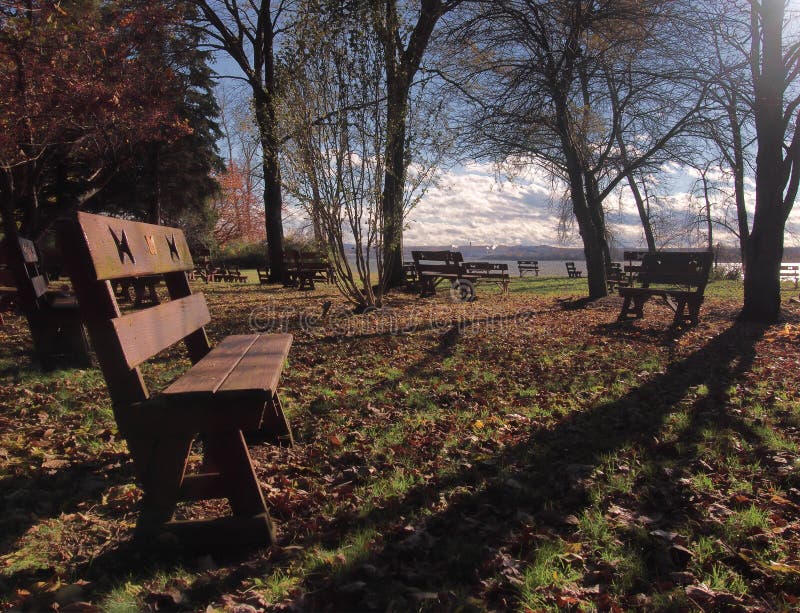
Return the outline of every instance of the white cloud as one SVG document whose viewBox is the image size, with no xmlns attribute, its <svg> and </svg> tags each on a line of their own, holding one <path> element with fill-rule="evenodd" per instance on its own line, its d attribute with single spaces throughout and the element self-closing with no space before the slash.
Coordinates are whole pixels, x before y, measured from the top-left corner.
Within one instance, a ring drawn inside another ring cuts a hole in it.
<svg viewBox="0 0 800 613">
<path fill-rule="evenodd" d="M 548 177 L 540 171 L 532 171 L 517 177 L 512 181 L 499 179 L 491 165 L 472 164 L 444 174 L 437 186 L 429 190 L 420 202 L 408 215 L 404 239 L 407 245 L 490 245 L 494 244 L 557 245 L 558 205 L 560 194 L 554 193 L 554 187 Z M 634 201 L 625 188 L 620 197 L 610 196 L 608 222 L 614 233 L 616 245 L 634 246 L 642 244 L 642 231 Z M 669 164 L 663 168 L 680 186 L 673 184 L 669 198 L 671 205 L 688 212 L 689 195 L 686 191 L 687 171 L 675 164 Z M 797 204 L 787 224 L 786 246 L 800 245 L 800 204 Z M 580 246 L 581 242 L 576 227 L 566 243 L 571 246 Z M 733 244 L 735 237 L 717 229 L 717 239 Z"/>
</svg>

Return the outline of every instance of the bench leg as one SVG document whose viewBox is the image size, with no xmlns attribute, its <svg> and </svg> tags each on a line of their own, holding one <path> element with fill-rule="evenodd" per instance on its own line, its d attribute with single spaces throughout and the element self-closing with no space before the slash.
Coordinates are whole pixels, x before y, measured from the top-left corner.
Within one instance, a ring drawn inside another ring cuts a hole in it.
<svg viewBox="0 0 800 613">
<path fill-rule="evenodd" d="M 631 315 L 635 318 L 643 318 L 643 306 L 649 297 L 645 296 L 632 296 L 626 295 L 624 298 L 622 308 L 617 320 L 624 320 L 629 319 Z"/>
<path fill-rule="evenodd" d="M 220 477 L 227 491 L 227 497 L 230 502 L 234 518 L 246 521 L 250 519 L 263 526 L 262 535 L 254 535 L 256 541 L 266 538 L 269 543 L 274 542 L 274 529 L 259 482 L 254 470 L 248 449 L 242 431 L 224 431 L 209 435 L 206 439 L 206 449 L 219 469 Z"/>
<path fill-rule="evenodd" d="M 179 497 L 180 488 L 185 472 L 193 437 L 189 435 L 182 436 L 161 436 L 154 440 L 146 438 L 138 439 L 132 438 L 127 441 L 135 461 L 144 492 L 141 512 L 137 521 L 136 538 L 149 538 L 157 534 L 162 527 L 172 519 Z"/>
<path fill-rule="evenodd" d="M 247 432 L 245 436 L 248 442 L 253 443 L 267 442 L 276 445 L 289 447 L 294 444 L 293 437 L 288 421 L 285 416 L 278 396 L 275 394 L 271 401 L 267 402 L 264 412 L 261 426 L 257 431 L 251 432 Z"/>
<path fill-rule="evenodd" d="M 434 280 L 430 277 L 422 277 L 420 280 L 420 297 L 424 297 L 435 296 L 436 293 Z"/>
</svg>

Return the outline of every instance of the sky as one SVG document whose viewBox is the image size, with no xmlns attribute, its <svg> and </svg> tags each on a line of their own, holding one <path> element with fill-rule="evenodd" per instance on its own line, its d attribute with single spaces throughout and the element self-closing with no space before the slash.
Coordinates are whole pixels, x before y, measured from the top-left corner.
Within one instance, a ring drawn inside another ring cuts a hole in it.
<svg viewBox="0 0 800 613">
<path fill-rule="evenodd" d="M 575 227 L 564 242 L 559 241 L 558 229 L 560 192 L 543 173 L 532 171 L 528 176 L 516 178 L 511 182 L 498 175 L 490 165 L 472 164 L 443 173 L 439 186 L 429 190 L 417 206 L 408 215 L 404 239 L 407 244 L 432 245 L 543 245 L 581 246 L 581 240 Z M 645 244 L 635 202 L 623 191 L 623 197 L 610 196 L 607 202 L 607 222 L 612 232 L 614 243 L 620 246 L 637 247 Z M 663 175 L 671 180 L 664 188 L 679 223 L 689 219 L 690 198 L 688 193 L 695 177 L 686 169 L 673 165 L 663 169 Z M 787 225 L 786 245 L 800 246 L 800 202 L 795 207 Z M 737 238 L 717 227 L 715 241 L 733 245 Z M 668 247 L 686 246 L 687 235 L 674 235 Z M 754 201 L 753 184 L 748 182 L 749 202 Z"/>
</svg>

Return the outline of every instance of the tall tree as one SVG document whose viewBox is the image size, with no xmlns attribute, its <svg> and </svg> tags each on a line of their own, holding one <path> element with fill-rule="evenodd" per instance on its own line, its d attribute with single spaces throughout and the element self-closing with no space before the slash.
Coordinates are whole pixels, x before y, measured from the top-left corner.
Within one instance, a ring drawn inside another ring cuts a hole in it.
<svg viewBox="0 0 800 613">
<path fill-rule="evenodd" d="M 255 116 L 261 142 L 264 189 L 265 220 L 270 266 L 270 280 L 274 282 L 282 281 L 285 274 L 283 251 L 284 234 L 282 213 L 283 209 L 279 152 L 280 138 L 276 118 L 276 106 L 281 85 L 276 64 L 276 52 L 281 37 L 291 25 L 294 3 L 290 0 L 263 0 L 259 2 L 230 0 L 193 0 L 202 12 L 201 30 L 212 48 L 226 53 L 239 67 L 252 93 Z"/>
<path fill-rule="evenodd" d="M 383 0 L 372 2 L 375 27 L 382 45 L 385 58 L 387 109 L 386 114 L 385 176 L 382 200 L 384 265 L 384 285 L 397 286 L 406 281 L 402 266 L 402 252 L 404 205 L 404 194 L 406 187 L 406 173 L 409 161 L 407 134 L 409 105 L 411 90 L 437 23 L 441 17 L 459 5 L 462 0 L 420 0 L 418 9 L 398 0 Z"/>
<path fill-rule="evenodd" d="M 181 15 L 165 4 L 124 2 L 50 2 L 30 0 L 0 3 L 0 208 L 5 236 L 13 239 L 20 233 L 36 239 L 58 215 L 85 205 L 101 191 L 121 168 L 132 158 L 139 143 L 157 140 L 170 141 L 190 131 L 176 113 L 181 98 L 169 67 L 151 61 L 155 54 L 153 46 L 165 37 L 152 35 L 180 23 Z"/>
<path fill-rule="evenodd" d="M 677 73 L 660 53 L 674 34 L 669 9 L 673 3 L 669 0 L 645 3 L 634 0 L 499 0 L 485 3 L 458 32 L 463 49 L 472 55 L 468 73 L 457 79 L 460 90 L 473 83 L 477 94 L 467 90 L 473 102 L 472 131 L 478 155 L 503 160 L 514 158 L 538 163 L 568 186 L 573 211 L 584 246 L 590 299 L 607 295 L 605 276 L 610 260 L 604 201 L 635 171 L 658 165 L 668 143 L 690 125 L 700 106 L 703 95 Z"/>
<path fill-rule="evenodd" d="M 784 46 L 784 29 L 786 25 L 786 7 L 783 0 L 750 0 L 750 44 L 749 57 L 754 97 L 753 112 L 757 146 L 755 182 L 756 197 L 752 228 L 745 263 L 743 319 L 767 322 L 776 322 L 780 312 L 780 266 L 783 255 L 785 225 L 794 203 L 800 182 L 800 92 L 797 87 L 800 76 L 800 40 Z"/>
<path fill-rule="evenodd" d="M 174 0 L 171 4 L 175 12 L 182 15 L 182 19 L 167 30 L 150 32 L 150 52 L 154 54 L 150 61 L 169 70 L 172 76 L 172 87 L 180 97 L 176 102 L 176 120 L 188 128 L 188 133 L 168 142 L 157 137 L 136 146 L 137 152 L 105 189 L 99 207 L 106 212 L 118 211 L 129 216 L 133 215 L 153 223 L 181 225 L 185 219 L 201 217 L 211 198 L 220 189 L 215 177 L 223 173 L 224 163 L 218 152 L 217 143 L 221 136 L 219 121 L 220 113 L 213 90 L 212 72 L 209 66 L 209 52 L 200 48 L 197 30 L 189 25 L 196 19 L 196 7 L 185 0 Z M 128 0 L 133 4 L 146 4 L 149 0 Z"/>
</svg>

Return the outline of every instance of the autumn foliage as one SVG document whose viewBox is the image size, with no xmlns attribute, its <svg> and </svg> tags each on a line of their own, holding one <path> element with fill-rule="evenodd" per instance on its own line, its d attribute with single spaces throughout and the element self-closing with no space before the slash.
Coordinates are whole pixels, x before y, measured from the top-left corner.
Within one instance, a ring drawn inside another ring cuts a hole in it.
<svg viewBox="0 0 800 613">
<path fill-rule="evenodd" d="M 259 196 L 253 183 L 253 179 L 237 162 L 230 160 L 225 172 L 216 177 L 220 186 L 220 193 L 212 202 L 212 208 L 217 217 L 213 237 L 221 247 L 233 241 L 254 242 L 264 240 L 266 236 L 263 201 Z"/>
<path fill-rule="evenodd" d="M 3 202 L 3 216 L 8 232 L 12 216 L 29 230 L 66 205 L 76 207 L 95 195 L 122 164 L 138 142 L 170 139 L 186 133 L 188 128 L 174 113 L 176 97 L 170 68 L 159 61 L 158 47 L 171 26 L 181 17 L 178 11 L 163 4 L 132 1 L 94 3 L 32 1 L 0 3 L 0 198 Z"/>
</svg>

